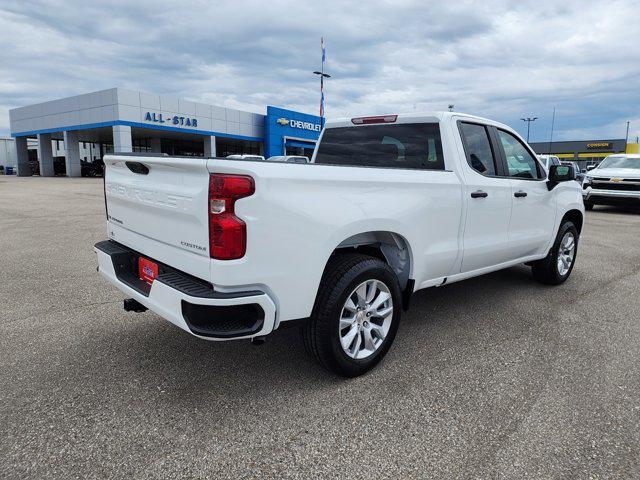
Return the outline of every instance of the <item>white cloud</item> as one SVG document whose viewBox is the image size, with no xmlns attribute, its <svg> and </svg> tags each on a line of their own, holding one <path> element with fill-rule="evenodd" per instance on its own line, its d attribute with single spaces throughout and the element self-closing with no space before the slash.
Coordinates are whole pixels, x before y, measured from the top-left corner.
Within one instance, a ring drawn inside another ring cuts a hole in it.
<svg viewBox="0 0 640 480">
<path fill-rule="evenodd" d="M 107 6 L 79 1 L 3 2 L 0 10 L 0 133 L 8 132 L 8 108 L 120 85 L 262 112 L 268 103 L 315 113 L 318 108 L 318 84 L 311 72 L 319 66 L 319 36 L 326 36 L 328 69 L 334 76 L 326 84 L 327 115 L 337 116 L 438 109 L 445 109 L 450 102 L 462 111 L 492 117 L 521 129 L 521 116 L 539 116 L 532 128 L 532 140 L 547 140 L 553 106 L 557 106 L 556 138 L 566 139 L 625 135 L 616 127 L 632 119 L 632 132 L 639 130 L 637 108 L 640 98 L 640 34 L 633 24 L 640 10 L 638 1 L 579 2 L 523 1 L 446 2 L 396 1 L 342 2 L 331 0 L 313 3 L 278 0 L 221 2 L 118 1 Z"/>
</svg>

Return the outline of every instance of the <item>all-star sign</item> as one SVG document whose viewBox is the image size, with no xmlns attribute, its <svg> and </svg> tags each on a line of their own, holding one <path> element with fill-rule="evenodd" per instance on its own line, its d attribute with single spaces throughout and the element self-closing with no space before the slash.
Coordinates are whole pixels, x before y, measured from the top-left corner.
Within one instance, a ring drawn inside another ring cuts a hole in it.
<svg viewBox="0 0 640 480">
<path fill-rule="evenodd" d="M 196 118 L 174 115 L 175 116 L 163 117 L 163 113 L 146 112 L 145 121 L 149 121 L 162 124 L 169 123 L 178 126 L 198 127 L 198 123 Z"/>
<path fill-rule="evenodd" d="M 321 130 L 321 125 L 316 123 L 309 122 L 305 122 L 300 120 L 287 119 L 282 117 L 276 120 L 277 123 L 284 126 L 288 125 L 293 128 L 318 132 L 322 131 Z"/>
</svg>

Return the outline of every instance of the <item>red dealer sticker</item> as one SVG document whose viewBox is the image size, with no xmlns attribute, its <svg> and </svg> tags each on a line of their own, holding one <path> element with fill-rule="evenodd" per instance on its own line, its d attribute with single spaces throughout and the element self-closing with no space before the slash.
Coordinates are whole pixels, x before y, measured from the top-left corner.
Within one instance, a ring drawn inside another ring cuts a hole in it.
<svg viewBox="0 0 640 480">
<path fill-rule="evenodd" d="M 143 257 L 139 257 L 138 262 L 138 268 L 139 278 L 147 283 L 152 284 L 153 280 L 154 280 L 158 273 L 158 265 L 155 263 Z"/>
</svg>

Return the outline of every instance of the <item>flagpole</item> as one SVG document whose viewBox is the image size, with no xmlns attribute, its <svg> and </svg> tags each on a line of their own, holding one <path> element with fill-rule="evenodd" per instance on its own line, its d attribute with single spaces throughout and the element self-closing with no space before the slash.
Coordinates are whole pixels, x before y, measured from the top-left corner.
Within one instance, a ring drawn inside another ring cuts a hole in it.
<svg viewBox="0 0 640 480">
<path fill-rule="evenodd" d="M 324 126 L 324 98 L 323 81 L 324 77 L 322 74 L 320 77 L 320 81 L 321 85 L 320 87 L 321 93 L 320 114 L 321 122 L 321 130 Z M 323 70 L 323 66 L 322 69 L 322 73 L 324 74 Z"/>
<path fill-rule="evenodd" d="M 325 127 L 324 126 L 324 78 L 329 78 L 332 76 L 324 72 L 324 66 L 326 54 L 325 49 L 324 43 L 324 39 L 325 38 L 321 37 L 321 71 L 314 71 L 313 73 L 320 76 L 320 102 L 319 111 L 321 123 L 321 128 Z"/>
</svg>

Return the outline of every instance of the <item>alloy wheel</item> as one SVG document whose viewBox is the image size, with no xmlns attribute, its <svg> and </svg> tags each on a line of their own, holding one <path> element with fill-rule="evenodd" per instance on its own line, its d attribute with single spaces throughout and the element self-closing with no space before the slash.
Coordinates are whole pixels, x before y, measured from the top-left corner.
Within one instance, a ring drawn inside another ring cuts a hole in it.
<svg viewBox="0 0 640 480">
<path fill-rule="evenodd" d="M 576 247 L 574 234 L 568 231 L 563 237 L 560 243 L 557 256 L 557 263 L 558 273 L 562 276 L 566 275 L 570 269 L 575 257 L 575 247 Z"/>
<path fill-rule="evenodd" d="M 353 359 L 364 359 L 374 354 L 384 341 L 386 337 L 392 322 L 394 309 L 392 297 L 389 289 L 381 280 L 369 279 L 357 286 L 348 297 L 342 309 L 339 325 L 339 337 L 344 352 Z"/>
</svg>

